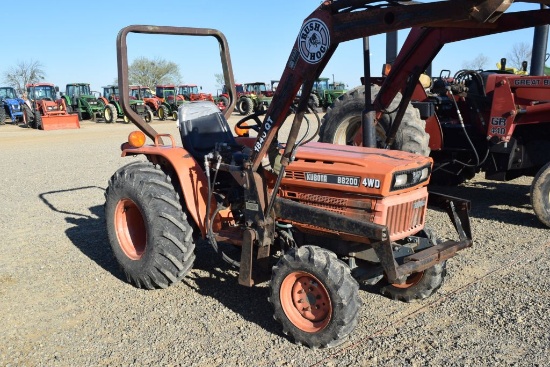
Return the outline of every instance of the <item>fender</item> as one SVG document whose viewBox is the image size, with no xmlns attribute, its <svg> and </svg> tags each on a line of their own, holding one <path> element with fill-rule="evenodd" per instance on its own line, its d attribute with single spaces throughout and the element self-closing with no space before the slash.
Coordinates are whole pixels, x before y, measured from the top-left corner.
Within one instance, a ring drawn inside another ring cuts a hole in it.
<svg viewBox="0 0 550 367">
<path fill-rule="evenodd" d="M 138 148 L 131 147 L 128 143 L 124 143 L 121 148 L 122 150 L 122 157 L 144 154 L 150 162 L 164 166 L 169 165 L 171 169 L 177 177 L 181 188 L 181 194 L 185 202 L 187 211 L 194 221 L 201 232 L 204 239 L 206 232 L 205 224 L 206 210 L 206 205 L 208 186 L 207 178 L 203 170 L 195 159 L 182 147 L 158 145 L 154 146 L 149 145 Z M 215 200 L 212 198 L 212 210 L 216 207 Z"/>
</svg>

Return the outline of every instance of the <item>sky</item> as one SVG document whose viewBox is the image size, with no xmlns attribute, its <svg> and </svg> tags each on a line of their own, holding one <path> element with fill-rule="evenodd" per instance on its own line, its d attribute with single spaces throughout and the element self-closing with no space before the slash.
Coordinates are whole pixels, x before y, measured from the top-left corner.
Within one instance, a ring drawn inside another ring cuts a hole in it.
<svg viewBox="0 0 550 367">
<path fill-rule="evenodd" d="M 162 2 L 96 0 L 92 2 L 59 0 L 52 2 L 40 0 L 28 0 L 25 5 L 24 22 L 20 16 L 3 17 L 4 45 L 0 62 L 0 84 L 4 85 L 3 74 L 20 62 L 39 61 L 46 75 L 44 81 L 54 83 L 63 92 L 67 83 L 90 82 L 92 90 L 101 91 L 102 86 L 114 83 L 117 76 L 116 36 L 123 27 L 137 24 L 146 25 L 214 28 L 224 33 L 228 41 L 236 83 L 263 82 L 267 84 L 280 78 L 304 19 L 320 5 L 321 0 L 281 0 L 195 1 L 177 0 Z M 128 54 L 130 64 L 134 58 L 164 59 L 178 64 L 183 83 L 200 85 L 204 92 L 216 94 L 218 88 L 215 75 L 222 73 L 217 43 L 213 37 L 194 37 L 130 34 L 128 38 Z M 440 70 L 447 69 L 454 73 L 482 53 L 491 61 L 488 69 L 495 68 L 498 61 L 512 52 L 513 45 L 522 42 L 532 43 L 533 29 L 524 30 L 459 42 L 445 46 L 432 64 L 433 76 L 439 75 Z M 340 44 L 321 76 L 345 83 L 350 89 L 359 84 L 363 70 L 362 39 Z M 370 38 L 372 76 L 379 75 L 386 57 L 385 36 L 377 35 Z M 540 8 L 537 4 L 513 4 L 511 11 Z M 399 31 L 398 44 L 404 41 L 407 31 Z"/>
</svg>

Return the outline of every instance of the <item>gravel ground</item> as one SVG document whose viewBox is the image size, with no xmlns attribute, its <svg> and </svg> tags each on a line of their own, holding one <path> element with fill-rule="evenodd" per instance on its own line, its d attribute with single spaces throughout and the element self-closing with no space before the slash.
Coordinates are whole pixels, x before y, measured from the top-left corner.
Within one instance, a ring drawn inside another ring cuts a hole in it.
<svg viewBox="0 0 550 367">
<path fill-rule="evenodd" d="M 219 260 L 207 246 L 197 246 L 195 267 L 182 282 L 166 290 L 152 291 L 139 290 L 127 283 L 112 256 L 107 239 L 103 213 L 104 193 L 108 179 L 121 166 L 137 158 L 121 158 L 119 147 L 134 126 L 120 123 L 109 125 L 84 120 L 80 130 L 37 131 L 10 125 L 0 126 L 1 175 L 0 210 L 0 313 L 3 317 L 0 332 L 0 366 L 137 366 L 152 365 L 175 366 L 441 366 L 548 366 L 550 317 L 547 311 L 550 285 L 548 230 L 535 220 L 529 201 L 529 178 L 522 178 L 506 183 L 486 182 L 480 175 L 464 186 L 440 190 L 472 201 L 471 221 L 476 244 L 448 262 L 448 275 L 441 290 L 426 301 L 408 304 L 389 300 L 365 288 L 360 293 L 363 303 L 358 327 L 344 344 L 334 349 L 312 350 L 294 344 L 283 335 L 279 324 L 273 321 L 266 283 L 253 288 L 238 286 L 236 273 Z M 446 215 L 430 210 L 428 222 L 443 237 L 456 238 Z M 175 123 L 154 120 L 153 125 L 160 131 L 176 134 Z"/>
</svg>

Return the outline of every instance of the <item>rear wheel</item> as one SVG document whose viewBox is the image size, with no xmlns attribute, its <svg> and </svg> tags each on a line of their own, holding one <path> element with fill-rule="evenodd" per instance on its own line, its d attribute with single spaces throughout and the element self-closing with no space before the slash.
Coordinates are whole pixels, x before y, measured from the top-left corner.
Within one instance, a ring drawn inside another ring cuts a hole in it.
<svg viewBox="0 0 550 367">
<path fill-rule="evenodd" d="M 222 111 L 226 111 L 225 110 L 229 105 L 229 99 L 227 97 L 223 96 L 222 95 L 219 99 L 219 101 L 223 106 L 223 107 Z"/>
<path fill-rule="evenodd" d="M 104 118 L 106 123 L 112 123 L 116 121 L 117 115 L 117 111 L 115 106 L 110 104 L 109 104 L 105 106 L 104 111 Z"/>
<path fill-rule="evenodd" d="M 195 258 L 192 230 L 180 203 L 179 196 L 171 182 L 171 178 L 158 167 L 149 162 L 135 162 L 121 168 L 111 177 L 106 193 L 105 214 L 109 240 L 115 257 L 122 268 L 129 282 L 139 288 L 164 288 L 179 281 L 190 271 Z"/>
<path fill-rule="evenodd" d="M 533 180 L 531 187 L 530 198 L 533 209 L 536 216 L 540 222 L 549 227 L 550 227 L 550 163 L 548 163 L 540 169 Z"/>
<path fill-rule="evenodd" d="M 254 106 L 253 100 L 249 97 L 245 97 L 238 100 L 238 110 L 241 115 L 245 116 L 249 115 L 253 112 Z"/>
<path fill-rule="evenodd" d="M 292 336 L 297 343 L 306 345 L 312 348 L 330 347 L 338 345 L 353 331 L 358 322 L 358 318 L 361 301 L 358 295 L 358 284 L 351 274 L 348 266 L 337 258 L 335 254 L 325 249 L 314 246 L 305 246 L 288 251 L 274 267 L 270 286 L 271 290 L 269 301 L 274 306 L 274 318 L 282 324 L 284 333 Z"/>
<path fill-rule="evenodd" d="M 34 118 L 34 114 L 31 109 L 27 104 L 24 104 L 23 107 L 23 114 L 25 123 L 27 127 L 32 127 Z"/>
<path fill-rule="evenodd" d="M 359 86 L 339 97 L 328 109 L 322 120 L 320 135 L 320 141 L 340 145 L 353 145 L 353 141 L 361 126 L 361 117 L 364 106 L 365 86 Z M 426 156 L 430 155 L 429 136 L 425 130 L 425 122 L 420 117 L 418 110 L 409 104 L 404 115 L 394 143 L 392 144 L 391 149 L 405 151 L 420 154 Z M 385 140 L 397 111 L 396 110 L 401 100 L 401 96 L 399 93 L 387 109 L 394 112 L 384 114 L 376 127 L 376 137 L 377 145 L 381 147 Z M 373 98 L 378 94 L 380 87 L 372 84 L 371 91 Z"/>
<path fill-rule="evenodd" d="M 0 106 L 0 125 L 5 125 L 6 114 L 4 106 Z"/>
<path fill-rule="evenodd" d="M 320 106 L 320 102 L 318 96 L 314 94 L 311 94 L 309 98 L 309 102 L 312 108 L 318 108 Z"/>
<path fill-rule="evenodd" d="M 154 115 L 150 107 L 148 106 L 146 106 L 146 112 L 144 118 L 146 123 L 150 123 L 152 120 Z"/>
<path fill-rule="evenodd" d="M 42 116 L 38 110 L 35 110 L 34 113 L 33 128 L 38 129 L 42 129 Z"/>
</svg>

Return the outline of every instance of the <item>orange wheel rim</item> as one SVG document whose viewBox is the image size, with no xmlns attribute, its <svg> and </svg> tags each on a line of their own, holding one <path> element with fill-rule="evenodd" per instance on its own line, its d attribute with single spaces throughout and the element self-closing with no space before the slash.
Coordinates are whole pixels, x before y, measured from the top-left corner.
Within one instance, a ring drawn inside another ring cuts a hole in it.
<svg viewBox="0 0 550 367">
<path fill-rule="evenodd" d="M 424 272 L 422 271 L 423 272 L 414 273 L 409 276 L 406 280 L 405 283 L 401 284 L 395 283 L 391 285 L 395 287 L 396 288 L 405 289 L 413 286 L 419 283 L 422 278 L 423 278 Z"/>
<path fill-rule="evenodd" d="M 302 331 L 314 333 L 323 330 L 329 323 L 332 316 L 332 304 L 328 292 L 322 283 L 314 276 L 305 272 L 293 272 L 286 276 L 281 285 L 280 294 L 280 299 L 282 307 L 286 315 L 293 325 Z"/>
<path fill-rule="evenodd" d="M 142 214 L 137 205 L 131 199 L 121 199 L 118 203 L 115 210 L 115 227 L 119 243 L 122 250 L 129 259 L 136 260 L 141 259 L 145 251 L 147 239 L 145 226 Z"/>
</svg>

